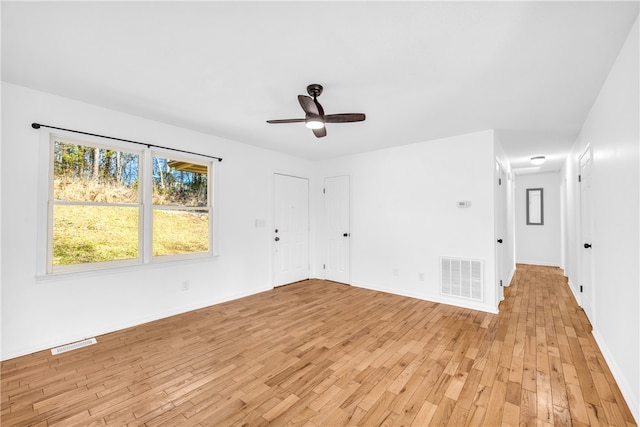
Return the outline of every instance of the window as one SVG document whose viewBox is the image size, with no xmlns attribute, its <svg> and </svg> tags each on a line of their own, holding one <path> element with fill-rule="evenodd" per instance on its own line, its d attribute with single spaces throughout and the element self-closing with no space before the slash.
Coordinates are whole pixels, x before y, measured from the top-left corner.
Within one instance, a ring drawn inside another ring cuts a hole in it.
<svg viewBox="0 0 640 427">
<path fill-rule="evenodd" d="M 153 256 L 164 256 L 209 251 L 210 220 L 208 166 L 203 164 L 178 161 L 153 155 Z"/>
<path fill-rule="evenodd" d="M 153 152 L 149 149 L 140 150 L 136 147 L 103 145 L 95 142 L 79 141 L 51 135 L 50 160 L 51 179 L 49 187 L 47 273 L 52 273 L 148 263 L 158 261 L 208 256 L 213 255 L 212 208 L 212 163 L 195 156 L 172 157 L 163 152 Z"/>
</svg>

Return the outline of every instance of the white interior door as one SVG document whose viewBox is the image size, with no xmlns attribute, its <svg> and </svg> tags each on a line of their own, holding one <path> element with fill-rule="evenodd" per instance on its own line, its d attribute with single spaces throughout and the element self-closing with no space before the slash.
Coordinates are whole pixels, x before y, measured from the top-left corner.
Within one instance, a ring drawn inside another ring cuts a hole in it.
<svg viewBox="0 0 640 427">
<path fill-rule="evenodd" d="M 349 176 L 325 177 L 324 188 L 325 228 L 325 261 L 324 265 L 325 279 L 342 283 L 350 284 L 350 181 Z"/>
<path fill-rule="evenodd" d="M 593 226 L 593 212 L 591 195 L 592 183 L 592 163 L 590 146 L 580 158 L 580 213 L 581 235 L 581 241 L 580 254 L 581 266 L 580 283 L 581 299 L 580 303 L 588 318 L 592 321 L 594 315 L 593 293 L 592 244 Z"/>
<path fill-rule="evenodd" d="M 273 253 L 273 283 L 275 287 L 309 278 L 309 184 L 308 179 L 283 175 L 275 173 L 274 178 L 274 227 L 272 235 Z"/>
<path fill-rule="evenodd" d="M 497 187 L 496 210 L 496 273 L 496 304 L 504 299 L 504 289 L 506 277 L 505 272 L 505 256 L 507 243 L 506 240 L 506 178 L 504 169 L 500 163 L 496 162 L 497 173 L 498 177 Z"/>
</svg>

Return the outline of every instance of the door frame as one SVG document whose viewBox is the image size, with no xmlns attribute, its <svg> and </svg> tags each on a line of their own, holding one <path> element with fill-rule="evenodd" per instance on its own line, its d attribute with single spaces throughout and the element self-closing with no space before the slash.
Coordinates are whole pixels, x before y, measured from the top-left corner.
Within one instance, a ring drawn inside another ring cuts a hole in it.
<svg viewBox="0 0 640 427">
<path fill-rule="evenodd" d="M 269 247 L 271 263 L 270 262 L 271 280 L 272 288 L 285 285 L 286 284 L 280 284 L 276 285 L 275 278 L 275 239 L 274 235 L 276 214 L 276 175 L 292 178 L 307 180 L 307 218 L 308 222 L 307 235 L 307 254 L 308 266 L 307 270 L 309 279 L 311 276 L 311 193 L 311 178 L 286 172 L 276 171 L 271 172 L 271 214 L 270 229 L 268 233 L 270 241 Z"/>
<path fill-rule="evenodd" d="M 593 200 L 592 196 L 593 186 L 593 151 L 590 143 L 587 143 L 586 147 L 578 157 L 578 173 L 581 178 L 578 183 L 578 195 L 579 197 L 577 206 L 579 227 L 577 231 L 579 248 L 579 265 L 578 276 L 579 280 L 578 285 L 579 305 L 582 307 L 590 322 L 594 322 L 596 309 L 595 305 L 594 292 L 595 285 L 594 280 L 593 252 L 589 256 L 591 257 L 588 274 L 589 278 L 588 291 L 584 292 L 580 290 L 585 281 L 585 275 L 586 249 L 582 247 L 584 243 L 583 232 L 584 228 L 583 219 L 583 202 L 582 187 L 584 184 L 582 177 L 582 168 L 583 160 L 588 154 L 591 171 L 589 178 L 591 201 Z M 594 228 L 593 227 L 594 223 L 593 218 L 593 204 L 592 201 L 586 209 L 589 209 L 590 227 L 589 233 L 593 239 Z M 585 303 L 589 304 L 585 310 Z"/>
<path fill-rule="evenodd" d="M 495 206 L 495 216 L 494 220 L 495 224 L 494 234 L 495 256 L 495 282 L 496 292 L 495 301 L 496 307 L 504 298 L 504 288 L 509 285 L 505 281 L 507 281 L 505 272 L 507 247 L 507 190 L 507 177 L 506 170 L 500 160 L 496 158 L 495 163 L 495 173 L 496 171 L 495 184 L 496 194 L 494 208 Z M 497 242 L 498 238 L 502 240 L 502 243 Z"/>
<path fill-rule="evenodd" d="M 351 273 L 352 246 L 351 241 L 351 233 L 353 229 L 353 215 L 351 207 L 352 181 L 351 175 L 347 173 L 334 173 L 336 174 L 327 175 L 322 177 L 322 204 L 323 208 L 322 239 L 322 260 L 323 266 L 326 265 L 328 254 L 328 237 L 327 235 L 328 231 L 326 209 L 327 208 L 324 190 L 326 189 L 326 180 L 333 178 L 347 177 L 348 181 L 349 201 L 348 199 L 349 215 L 349 228 L 348 233 L 350 234 L 349 239 L 349 248 L 348 253 L 349 257 L 348 268 L 348 281 L 343 284 L 351 285 L 352 276 Z M 323 279 L 328 280 L 326 276 L 326 269 L 322 267 L 322 275 Z"/>
</svg>

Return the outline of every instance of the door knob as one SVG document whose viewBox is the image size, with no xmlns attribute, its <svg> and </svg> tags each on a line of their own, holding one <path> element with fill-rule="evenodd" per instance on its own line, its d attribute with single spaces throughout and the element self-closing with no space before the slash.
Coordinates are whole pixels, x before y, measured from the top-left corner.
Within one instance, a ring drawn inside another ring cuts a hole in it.
<svg viewBox="0 0 640 427">
<path fill-rule="evenodd" d="M 499 243 L 503 243 L 503 239 L 497 239 L 498 244 Z"/>
<path fill-rule="evenodd" d="M 593 246 L 589 243 L 585 243 L 584 246 L 585 249 L 588 249 L 592 247 Z"/>
<path fill-rule="evenodd" d="M 280 240 L 280 238 L 279 237 L 275 237 L 275 240 L 276 242 Z"/>
<path fill-rule="evenodd" d="M 344 233 L 343 236 L 343 237 L 347 237 L 350 235 L 348 233 Z"/>
</svg>

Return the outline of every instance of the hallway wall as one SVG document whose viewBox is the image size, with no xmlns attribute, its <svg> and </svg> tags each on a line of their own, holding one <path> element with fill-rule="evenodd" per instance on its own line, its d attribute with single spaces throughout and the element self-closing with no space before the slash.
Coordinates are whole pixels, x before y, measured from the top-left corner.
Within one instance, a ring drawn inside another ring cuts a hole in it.
<svg viewBox="0 0 640 427">
<path fill-rule="evenodd" d="M 552 266 L 561 266 L 561 238 L 560 215 L 560 173 L 538 173 L 536 174 L 518 175 L 515 180 L 515 221 L 516 263 Z M 526 190 L 531 188 L 543 188 L 543 202 L 544 218 L 543 225 L 526 225 Z"/>
<path fill-rule="evenodd" d="M 578 159 L 588 146 L 592 151 L 592 209 L 594 224 L 592 239 L 592 278 L 591 295 L 593 335 L 598 343 L 636 419 L 640 423 L 640 324 L 640 269 L 639 265 L 640 253 L 640 140 L 639 27 L 637 19 L 631 32 L 590 111 L 566 163 L 563 176 L 567 181 L 567 201 L 565 221 L 566 235 L 566 275 L 576 298 L 582 306 L 580 288 L 582 283 L 581 266 L 582 241 L 580 237 L 580 193 Z"/>
</svg>

